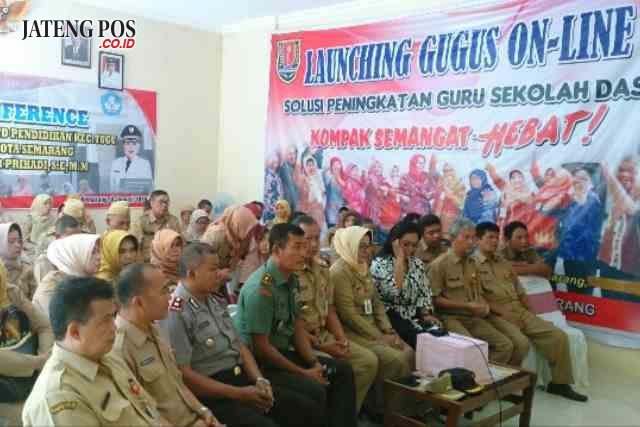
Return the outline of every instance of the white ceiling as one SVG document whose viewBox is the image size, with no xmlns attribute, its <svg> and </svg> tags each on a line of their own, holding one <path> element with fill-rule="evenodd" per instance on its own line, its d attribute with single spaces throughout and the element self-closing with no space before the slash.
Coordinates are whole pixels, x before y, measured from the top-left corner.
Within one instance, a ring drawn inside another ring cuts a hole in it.
<svg viewBox="0 0 640 427">
<path fill-rule="evenodd" d="M 244 20 L 268 16 L 274 16 L 347 2 L 343 0 L 185 0 L 110 0 L 106 2 L 102 0 L 74 0 L 74 2 L 153 19 L 213 31 L 219 31 L 225 26 L 237 23 Z"/>
</svg>

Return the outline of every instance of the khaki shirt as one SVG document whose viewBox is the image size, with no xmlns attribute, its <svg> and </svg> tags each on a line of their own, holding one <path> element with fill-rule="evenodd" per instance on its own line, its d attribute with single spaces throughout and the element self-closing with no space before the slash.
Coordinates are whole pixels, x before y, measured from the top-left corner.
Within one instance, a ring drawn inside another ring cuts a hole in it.
<svg viewBox="0 0 640 427">
<path fill-rule="evenodd" d="M 48 318 L 31 303 L 17 287 L 9 285 L 7 291 L 10 302 L 27 316 L 30 324 L 31 333 L 38 336 L 38 354 L 43 354 L 49 351 L 53 344 L 54 338 Z M 38 367 L 39 360 L 33 355 L 26 354 L 10 350 L 4 349 L 0 351 L 0 375 L 12 377 L 30 377 Z"/>
<path fill-rule="evenodd" d="M 41 254 L 34 260 L 33 265 L 33 269 L 34 279 L 38 285 L 49 272 L 56 270 L 56 268 L 49 260 L 45 254 Z"/>
<path fill-rule="evenodd" d="M 45 314 L 48 319 L 49 316 L 49 304 L 52 298 L 57 285 L 70 276 L 58 270 L 53 270 L 46 275 L 42 280 L 33 296 L 33 302 L 34 306 Z"/>
<path fill-rule="evenodd" d="M 163 229 L 171 229 L 179 233 L 182 233 L 181 227 L 178 218 L 173 215 L 169 214 L 165 217 L 161 219 L 156 218 L 151 211 L 141 215 L 138 220 L 134 223 L 131 233 L 137 238 L 141 245 L 142 254 L 144 262 L 149 262 L 150 259 L 151 245 L 153 238 L 156 232 Z"/>
<path fill-rule="evenodd" d="M 453 301 L 462 302 L 468 302 L 481 301 L 483 298 L 481 285 L 474 260 L 470 257 L 461 258 L 451 250 L 431 262 L 428 275 L 432 291 L 434 298 L 440 296 Z M 470 316 L 470 313 L 462 309 L 439 309 L 442 314 Z"/>
<path fill-rule="evenodd" d="M 489 257 L 478 251 L 472 257 L 476 263 L 479 277 L 483 288 L 485 299 L 490 303 L 514 309 L 519 309 L 524 308 L 519 300 L 527 294 L 521 285 L 518 278 L 509 261 L 498 255 L 494 255 Z"/>
<path fill-rule="evenodd" d="M 46 255 L 47 250 L 49 245 L 56 239 L 55 231 L 55 227 L 52 227 L 42 234 L 39 238 L 37 242 L 35 242 L 35 250 L 34 257 L 37 257 L 41 255 Z"/>
<path fill-rule="evenodd" d="M 378 340 L 384 334 L 393 333 L 393 329 L 386 314 L 385 308 L 379 297 L 374 281 L 369 272 L 364 276 L 359 274 L 343 260 L 339 259 L 330 269 L 330 280 L 334 286 L 336 310 L 345 329 L 354 334 L 369 340 Z"/>
<path fill-rule="evenodd" d="M 329 270 L 324 262 L 314 261 L 309 265 L 305 266 L 304 270 L 297 273 L 299 284 L 299 291 L 297 292 L 296 299 L 300 309 L 299 315 L 305 322 L 307 331 L 320 340 L 320 344 L 327 342 L 331 337 L 326 328 L 327 320 L 329 312 L 329 307 L 334 304 L 334 288 L 329 277 Z"/>
<path fill-rule="evenodd" d="M 25 427 L 58 426 L 76 426 L 80 427 L 93 426 L 156 426 L 162 422 L 153 400 L 141 386 L 124 362 L 113 354 L 107 355 L 98 363 L 63 348 L 59 344 L 55 344 L 51 356 L 43 368 L 23 409 L 22 420 Z"/>
<path fill-rule="evenodd" d="M 19 288 L 30 301 L 37 287 L 37 283 L 34 276 L 34 271 L 31 264 L 21 259 L 17 262 L 13 263 L 5 263 L 8 274 L 8 281 Z"/>
<path fill-rule="evenodd" d="M 422 260 L 426 267 L 428 267 L 430 263 L 442 254 L 447 252 L 447 248 L 444 244 L 440 244 L 437 248 L 431 248 L 426 245 L 423 240 L 420 240 L 415 256 Z"/>
<path fill-rule="evenodd" d="M 126 363 L 147 392 L 156 400 L 160 414 L 173 425 L 177 427 L 185 427 L 193 423 L 202 416 L 204 407 L 187 388 L 183 381 L 182 376 L 169 345 L 161 338 L 155 326 L 150 324 L 151 334 L 144 332 L 132 323 L 118 315 L 116 319 L 117 331 L 115 343 L 113 349 Z"/>
<path fill-rule="evenodd" d="M 534 248 L 529 248 L 524 251 L 516 252 L 510 246 L 505 246 L 500 249 L 498 253 L 505 259 L 508 261 L 525 262 L 531 264 L 536 264 L 544 261 L 540 256 Z"/>
</svg>

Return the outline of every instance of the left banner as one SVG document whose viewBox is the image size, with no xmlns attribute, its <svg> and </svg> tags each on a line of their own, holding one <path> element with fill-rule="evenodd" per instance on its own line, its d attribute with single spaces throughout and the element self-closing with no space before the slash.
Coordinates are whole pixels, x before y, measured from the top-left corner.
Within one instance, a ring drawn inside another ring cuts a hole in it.
<svg viewBox="0 0 640 427">
<path fill-rule="evenodd" d="M 105 207 L 115 200 L 128 200 L 131 206 L 141 205 L 148 193 L 154 188 L 157 124 L 156 92 L 128 89 L 120 92 L 100 90 L 96 84 L 5 73 L 0 73 L 0 201 L 5 208 L 29 208 L 34 195 L 45 193 L 52 195 L 56 206 L 70 194 L 79 194 L 87 206 L 96 208 Z"/>
</svg>

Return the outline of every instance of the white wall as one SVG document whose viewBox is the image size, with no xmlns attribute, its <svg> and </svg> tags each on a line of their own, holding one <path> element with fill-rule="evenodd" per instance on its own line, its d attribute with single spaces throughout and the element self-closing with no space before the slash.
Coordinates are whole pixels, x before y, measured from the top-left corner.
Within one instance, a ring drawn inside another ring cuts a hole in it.
<svg viewBox="0 0 640 427">
<path fill-rule="evenodd" d="M 486 1 L 468 0 L 381 0 L 365 1 L 361 0 L 340 5 L 274 17 L 261 18 L 225 27 L 222 42 L 221 114 L 219 133 L 219 160 L 218 189 L 236 196 L 236 201 L 261 200 L 263 190 L 266 117 L 269 84 L 270 38 L 272 33 L 342 27 L 412 15 L 487 3 Z"/>
<path fill-rule="evenodd" d="M 156 187 L 166 189 L 171 194 L 174 214 L 184 203 L 196 203 L 202 197 L 212 197 L 216 190 L 217 141 L 221 47 L 221 35 L 126 15 L 110 11 L 54 0 L 36 0 L 27 19 L 136 19 L 136 47 L 130 50 L 114 50 L 125 55 L 125 87 L 156 91 L 158 98 L 158 140 L 156 166 Z M 92 59 L 93 69 L 85 69 L 60 65 L 60 39 L 29 39 L 22 41 L 22 30 L 12 34 L 0 36 L 0 71 L 69 79 L 97 84 L 98 40 L 93 40 Z M 104 210 L 92 212 L 99 228 L 103 227 Z"/>
</svg>

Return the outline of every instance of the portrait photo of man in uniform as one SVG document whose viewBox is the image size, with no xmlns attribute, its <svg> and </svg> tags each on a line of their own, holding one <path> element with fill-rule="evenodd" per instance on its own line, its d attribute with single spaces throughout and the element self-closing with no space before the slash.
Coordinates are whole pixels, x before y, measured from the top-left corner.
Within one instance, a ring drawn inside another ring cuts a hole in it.
<svg viewBox="0 0 640 427">
<path fill-rule="evenodd" d="M 91 39 L 80 37 L 67 37 L 62 39 L 62 64 L 67 65 L 91 68 Z"/>
<path fill-rule="evenodd" d="M 116 158 L 112 163 L 110 171 L 110 184 L 111 192 L 117 193 L 120 192 L 130 193 L 147 192 L 153 187 L 153 172 L 149 160 L 139 155 L 143 139 L 142 133 L 138 127 L 134 125 L 128 125 L 121 131 L 120 138 L 123 149 L 123 156 Z"/>
</svg>

